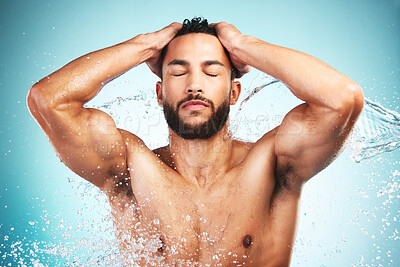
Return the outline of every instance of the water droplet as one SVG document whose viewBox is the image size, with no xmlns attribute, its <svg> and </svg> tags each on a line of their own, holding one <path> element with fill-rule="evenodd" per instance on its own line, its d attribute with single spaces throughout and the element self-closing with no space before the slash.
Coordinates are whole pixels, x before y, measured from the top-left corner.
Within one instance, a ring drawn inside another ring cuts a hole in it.
<svg viewBox="0 0 400 267">
<path fill-rule="evenodd" d="M 215 260 L 219 260 L 219 258 L 217 254 L 215 255 L 213 255 L 212 259 Z"/>
</svg>

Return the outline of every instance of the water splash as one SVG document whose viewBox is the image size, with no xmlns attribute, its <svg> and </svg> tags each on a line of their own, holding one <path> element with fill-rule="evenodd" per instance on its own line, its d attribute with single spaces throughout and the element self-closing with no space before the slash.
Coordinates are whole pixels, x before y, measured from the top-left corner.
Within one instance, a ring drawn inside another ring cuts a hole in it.
<svg viewBox="0 0 400 267">
<path fill-rule="evenodd" d="M 369 99 L 365 98 L 365 102 L 364 109 L 355 127 L 349 144 L 352 151 L 351 158 L 357 163 L 380 154 L 398 149 L 400 146 L 400 114 L 392 110 L 390 110 Z M 164 145 L 168 142 L 168 134 L 166 130 L 163 133 L 163 128 L 167 129 L 163 116 L 161 108 L 157 105 L 153 95 L 147 90 L 139 90 L 138 94 L 127 98 L 118 97 L 115 99 L 99 105 L 86 105 L 86 107 L 92 107 L 105 111 L 113 117 L 118 127 L 131 131 L 142 137 L 148 146 L 152 149 Z M 230 131 L 235 138 L 248 141 L 256 141 L 265 133 L 281 123 L 284 115 L 275 115 L 273 118 L 264 116 L 251 119 L 249 114 L 244 114 L 244 108 L 251 105 L 253 96 L 264 90 L 269 90 L 268 94 L 276 91 L 282 92 L 282 87 L 287 87 L 284 83 L 265 73 L 259 73 L 249 86 L 244 89 L 242 101 L 240 102 L 239 107 L 232 117 L 230 127 Z M 153 126 L 157 128 L 157 131 L 152 131 Z M 264 123 L 264 127 L 259 126 Z M 269 120 L 269 124 L 265 123 Z"/>
<path fill-rule="evenodd" d="M 110 101 L 100 104 L 90 102 L 84 105 L 85 107 L 98 109 L 103 111 L 110 115 L 114 120 L 117 127 L 134 133 L 142 139 L 151 150 L 165 145 L 168 143 L 168 130 L 161 107 L 159 107 L 154 94 L 151 90 L 145 89 L 138 89 L 136 94 L 128 97 L 118 97 Z"/>
<path fill-rule="evenodd" d="M 120 257 L 106 198 L 94 187 L 76 177 L 77 182 L 73 179 L 69 181 L 75 193 L 86 201 L 92 198 L 91 207 L 85 206 L 75 211 L 79 218 L 73 223 L 71 216 L 57 217 L 58 224 L 48 223 L 48 216 L 44 216 L 43 222 L 28 222 L 33 232 L 41 231 L 42 227 L 51 232 L 62 232 L 63 240 L 59 242 L 28 241 L 20 240 L 10 244 L 10 249 L 0 253 L 3 259 L 11 258 L 12 262 L 18 262 L 22 265 L 38 265 L 48 257 L 53 255 L 56 259 L 56 263 L 78 266 L 87 266 L 100 265 L 117 266 L 120 262 Z M 167 132 L 165 131 L 165 138 L 161 138 L 163 129 L 167 129 L 163 116 L 162 111 L 158 106 L 153 94 L 146 90 L 139 90 L 137 94 L 127 98 L 118 97 L 114 100 L 98 105 L 89 104 L 84 106 L 99 109 L 105 111 L 113 117 L 118 127 L 134 132 L 141 137 L 150 148 L 155 148 L 167 142 Z M 382 153 L 397 149 L 400 145 L 400 115 L 366 98 L 364 111 L 356 125 L 350 145 L 353 160 L 358 162 Z M 271 118 L 256 118 L 252 121 L 246 109 L 254 105 L 252 97 L 262 91 L 270 94 L 277 91 L 281 96 L 285 90 L 273 90 L 285 86 L 282 82 L 261 72 L 243 92 L 243 97 L 231 123 L 231 130 L 235 137 L 251 139 L 255 140 L 281 122 L 283 115 Z M 379 197 L 387 197 L 389 202 L 396 195 L 400 187 L 394 180 L 379 192 Z M 88 216 L 91 212 L 96 214 L 92 216 L 98 220 L 87 220 Z M 393 179 L 398 179 L 398 171 L 393 175 Z M 398 239 L 398 233 L 393 233 L 393 238 Z M 9 239 L 8 235 L 3 238 L 5 243 Z M 31 255 L 25 260 L 21 255 Z M 265 127 L 259 127 L 263 122 Z M 399 218 L 395 217 L 396 223 Z"/>
<path fill-rule="evenodd" d="M 271 76 L 261 73 L 253 80 L 248 88 L 250 88 L 244 93 L 248 93 L 247 94 L 240 104 L 239 107 L 238 114 L 243 108 L 244 104 L 246 104 L 255 94 L 259 92 L 264 88 L 273 84 L 278 83 L 278 82 L 283 84 L 280 80 L 276 79 Z M 254 86 L 254 89 L 250 89 L 253 88 Z"/>
<path fill-rule="evenodd" d="M 230 116 L 231 117 L 229 130 L 234 139 L 250 142 L 256 142 L 261 136 L 281 123 L 285 115 L 289 110 L 282 110 L 282 107 L 286 106 L 286 109 L 293 105 L 292 100 L 294 99 L 298 101 L 292 94 L 287 92 L 285 84 L 271 76 L 260 73 L 251 82 L 249 86 L 245 87 L 243 91 L 242 91 L 240 103 L 237 108 L 233 107 Z M 282 94 L 291 99 L 284 105 L 278 100 L 282 98 Z M 256 102 L 250 100 L 257 94 L 261 94 L 257 97 Z"/>
<path fill-rule="evenodd" d="M 389 152 L 398 149 L 400 146 L 400 114 L 394 111 L 388 109 L 375 102 L 372 101 L 366 98 L 365 101 L 364 109 L 358 121 L 351 141 L 352 155 L 353 160 L 358 163 L 364 160 L 386 152 Z"/>
<path fill-rule="evenodd" d="M 355 162 L 359 163 L 364 160 L 386 152 L 390 152 L 399 148 L 400 146 L 400 114 L 395 111 L 390 110 L 367 98 L 365 98 L 365 102 L 364 109 L 358 121 L 357 122 L 351 138 L 350 147 L 352 151 L 352 155 L 351 157 Z M 282 86 L 286 86 L 282 82 L 262 72 L 251 84 L 240 106 L 235 118 L 239 116 L 245 104 L 256 94 L 264 88 L 277 83 Z M 232 132 L 236 132 L 237 128 L 240 124 L 240 120 L 236 120 L 238 121 L 233 123 Z"/>
</svg>

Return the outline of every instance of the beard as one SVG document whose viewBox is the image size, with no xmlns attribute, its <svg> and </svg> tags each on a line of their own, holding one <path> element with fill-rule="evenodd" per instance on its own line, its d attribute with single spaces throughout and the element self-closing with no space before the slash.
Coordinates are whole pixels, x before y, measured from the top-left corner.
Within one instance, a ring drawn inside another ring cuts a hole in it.
<svg viewBox="0 0 400 267">
<path fill-rule="evenodd" d="M 185 139 L 193 140 L 194 139 L 208 139 L 212 137 L 221 130 L 224 125 L 226 124 L 230 110 L 230 94 L 223 102 L 215 112 L 215 106 L 213 102 L 205 98 L 200 95 L 189 95 L 188 97 L 178 102 L 176 109 L 164 99 L 163 102 L 164 115 L 168 125 L 177 135 Z M 205 102 L 209 104 L 211 108 L 212 114 L 208 120 L 208 121 L 194 125 L 189 124 L 184 122 L 179 116 L 179 107 L 185 102 L 189 101 L 192 100 L 200 100 Z"/>
</svg>

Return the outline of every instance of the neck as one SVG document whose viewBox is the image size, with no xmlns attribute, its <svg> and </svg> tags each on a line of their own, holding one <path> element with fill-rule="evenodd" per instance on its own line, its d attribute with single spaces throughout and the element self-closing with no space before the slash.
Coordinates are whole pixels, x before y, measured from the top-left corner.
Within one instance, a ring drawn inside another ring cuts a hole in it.
<svg viewBox="0 0 400 267">
<path fill-rule="evenodd" d="M 231 136 L 228 132 L 228 123 L 215 135 L 208 139 L 197 139 L 191 140 L 183 139 L 170 129 L 169 128 L 170 138 L 169 148 L 172 161 L 172 167 L 189 182 L 201 187 L 206 187 L 212 184 L 226 173 L 229 168 L 231 162 L 232 142 Z"/>
</svg>

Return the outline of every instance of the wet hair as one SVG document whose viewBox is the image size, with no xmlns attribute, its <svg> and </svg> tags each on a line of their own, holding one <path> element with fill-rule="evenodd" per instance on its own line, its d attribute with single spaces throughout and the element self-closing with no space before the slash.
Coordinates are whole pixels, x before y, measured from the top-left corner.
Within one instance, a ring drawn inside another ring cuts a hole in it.
<svg viewBox="0 0 400 267">
<path fill-rule="evenodd" d="M 214 28 L 210 26 L 209 25 L 207 19 L 206 19 L 199 17 L 194 17 L 192 20 L 186 19 L 183 22 L 182 27 L 177 33 L 174 38 L 184 35 L 192 33 L 200 33 L 209 34 L 214 36 L 218 38 L 217 34 Z M 166 46 L 165 46 L 161 52 L 160 59 L 160 77 L 162 81 L 162 67 L 164 60 L 166 54 L 168 49 L 168 45 Z M 232 81 L 235 77 L 237 72 L 237 70 L 233 65 L 230 59 L 229 53 L 228 52 L 224 46 L 224 50 L 227 55 L 232 67 L 231 70 L 231 79 Z"/>
<path fill-rule="evenodd" d="M 217 34 L 214 28 L 209 26 L 208 23 L 207 19 L 204 19 L 200 17 L 196 17 L 191 20 L 187 19 L 184 20 L 182 24 L 182 28 L 179 30 L 175 36 L 176 37 L 187 34 L 192 33 L 203 33 L 213 35 L 217 37 Z"/>
</svg>

